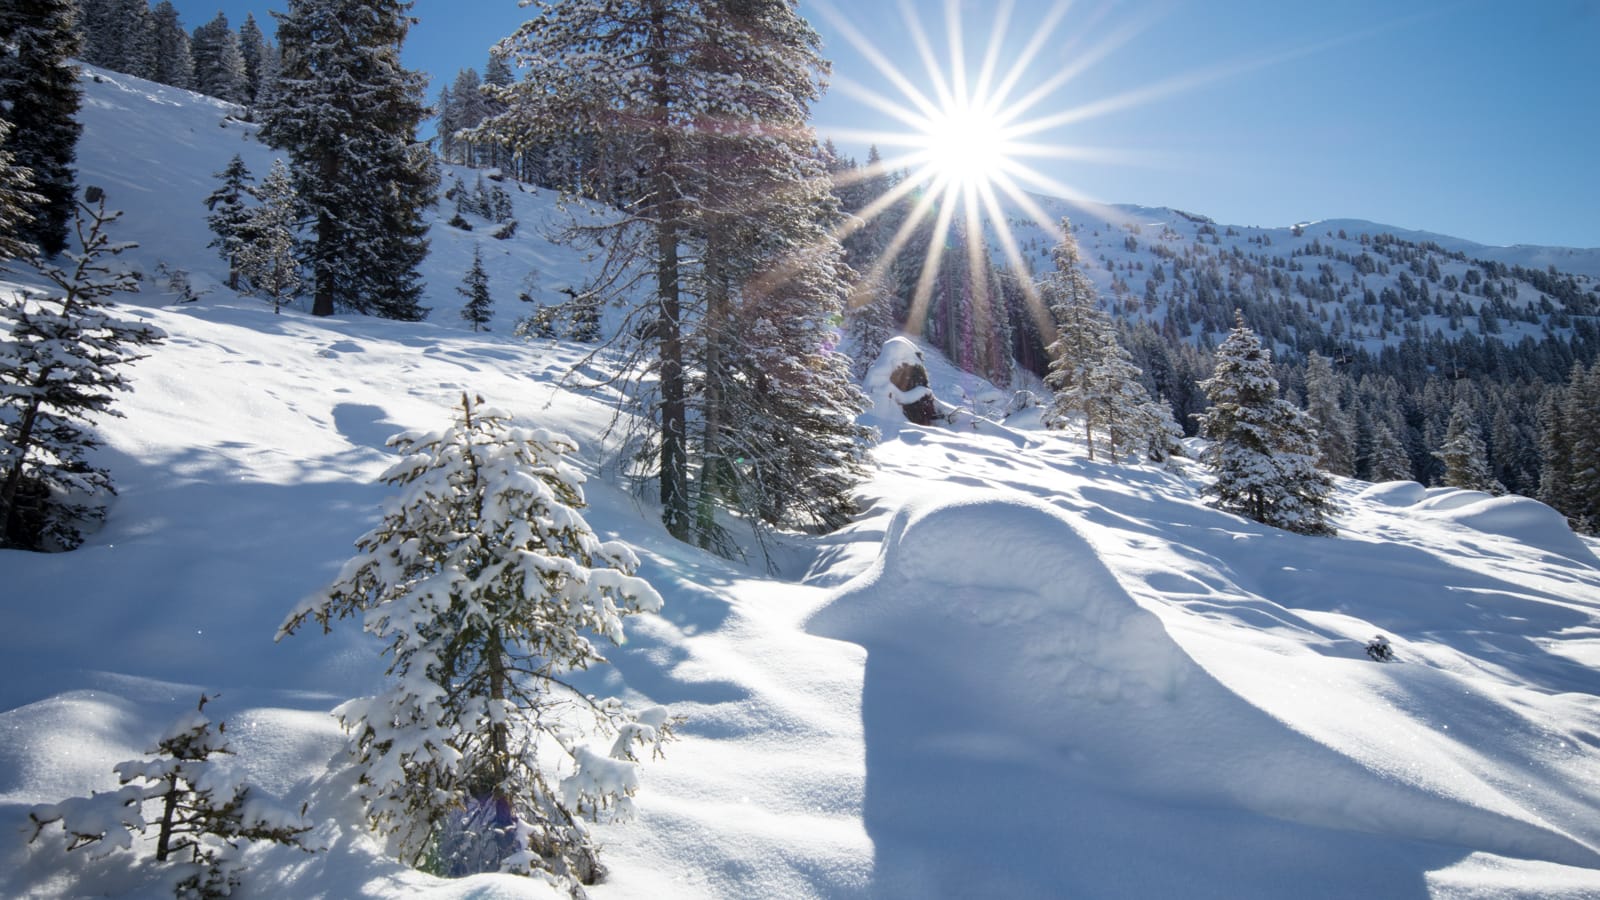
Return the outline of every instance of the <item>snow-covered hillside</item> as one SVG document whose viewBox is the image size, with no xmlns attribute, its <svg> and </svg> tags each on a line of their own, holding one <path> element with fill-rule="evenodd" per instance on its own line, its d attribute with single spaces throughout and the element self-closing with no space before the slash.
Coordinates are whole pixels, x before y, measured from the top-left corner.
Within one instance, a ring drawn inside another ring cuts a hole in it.
<svg viewBox="0 0 1600 900">
<path fill-rule="evenodd" d="M 680 739 L 644 768 L 636 821 L 597 827 L 611 876 L 591 897 L 1600 897 L 1600 557 L 1551 510 L 1532 501 L 1401 483 L 1339 482 L 1339 538 L 1301 537 L 1252 524 L 1202 504 L 1203 471 L 1182 460 L 1169 469 L 1091 464 L 1075 441 L 1016 422 L 970 431 L 923 429 L 885 418 L 865 515 L 835 535 L 788 537 L 776 551 L 779 574 L 715 558 L 667 537 L 654 510 L 615 481 L 609 398 L 571 391 L 559 379 L 587 348 L 510 338 L 521 289 L 539 296 L 581 279 L 583 260 L 538 236 L 561 213 L 548 193 L 515 192 L 518 235 L 506 242 L 436 224 L 427 275 L 431 321 L 413 325 L 349 316 L 320 319 L 227 292 L 204 229 L 202 199 L 234 152 L 260 176 L 271 156 L 215 102 L 103 72 L 88 82 L 79 181 L 106 187 L 149 288 L 126 303 L 172 337 L 135 366 L 99 455 L 121 488 L 105 528 L 70 555 L 0 551 L 8 679 L 0 683 L 0 828 L 0 897 L 170 896 L 151 864 L 65 853 L 56 835 L 24 845 L 31 807 L 116 786 L 113 764 L 142 756 L 202 692 L 220 694 L 206 712 L 227 722 L 239 771 L 314 820 L 321 851 L 253 850 L 240 897 L 533 897 L 549 891 L 513 875 L 436 880 L 384 856 L 339 784 L 342 737 L 329 709 L 381 685 L 386 661 L 355 626 L 273 642 L 274 630 L 302 597 L 328 583 L 379 514 L 389 434 L 442 427 L 463 390 L 579 441 L 595 531 L 635 545 L 665 610 L 629 621 L 630 639 L 585 684 L 685 716 Z M 473 335 L 455 313 L 474 242 L 483 246 L 498 307 L 492 334 Z M 157 265 L 188 270 L 201 299 L 181 304 L 157 284 Z M 1398 659 L 1375 663 L 1362 649 L 1379 632 L 1391 638 Z M 952 402 L 957 378 L 933 361 L 934 388 Z"/>
<path fill-rule="evenodd" d="M 1273 227 L 1227 225 L 1193 212 L 1125 205 L 1095 207 L 1035 196 L 1026 206 L 1010 203 L 1004 226 L 1035 273 L 1048 271 L 1054 239 L 1037 219 L 1056 223 L 1070 217 L 1083 259 L 1114 313 L 1130 319 L 1169 324 L 1171 332 L 1187 339 L 1218 341 L 1232 324 L 1232 310 L 1244 305 L 1258 329 L 1297 354 L 1331 346 L 1373 352 L 1400 344 L 1407 334 L 1456 340 L 1472 335 L 1514 346 L 1522 339 L 1571 334 L 1572 318 L 1600 315 L 1600 250 L 1529 246 L 1491 247 L 1439 234 L 1403 229 L 1357 219 L 1332 219 Z M 987 236 L 991 247 L 1003 247 L 1001 229 L 990 224 Z"/>
</svg>

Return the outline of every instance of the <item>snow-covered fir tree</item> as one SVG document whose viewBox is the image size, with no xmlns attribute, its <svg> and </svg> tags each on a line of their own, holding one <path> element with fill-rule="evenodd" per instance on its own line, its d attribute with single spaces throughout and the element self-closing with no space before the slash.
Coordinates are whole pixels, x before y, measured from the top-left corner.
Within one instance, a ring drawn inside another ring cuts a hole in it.
<svg viewBox="0 0 1600 900">
<path fill-rule="evenodd" d="M 1413 479 L 1410 460 L 1403 446 L 1387 423 L 1379 422 L 1374 429 L 1369 467 L 1371 480 L 1377 482 Z"/>
<path fill-rule="evenodd" d="M 1447 486 L 1498 494 L 1504 493 L 1504 487 L 1495 480 L 1488 468 L 1486 446 L 1480 431 L 1477 413 L 1470 403 L 1464 400 L 1457 402 L 1452 411 L 1443 444 L 1434 454 L 1446 466 L 1441 482 Z"/>
<path fill-rule="evenodd" d="M 725 398 L 692 392 L 689 364 L 698 360 L 714 391 L 728 361 L 724 323 L 730 321 L 735 298 L 721 290 L 756 258 L 734 235 L 762 233 L 761 222 L 782 216 L 782 203 L 803 196 L 783 187 L 786 180 L 806 181 L 812 174 L 789 148 L 783 129 L 803 121 L 821 62 L 813 33 L 787 0 L 754 5 L 666 0 L 583 1 L 567 3 L 539 2 L 537 15 L 495 49 L 496 54 L 529 70 L 523 79 L 487 91 L 505 109 L 464 139 L 502 141 L 513 153 L 544 152 L 556 144 L 593 149 L 575 188 L 627 209 L 629 213 L 603 229 L 575 229 L 573 242 L 605 250 L 600 270 L 583 295 L 632 300 L 634 285 L 648 276 L 653 282 L 649 303 L 633 305 L 626 334 L 646 337 L 634 347 L 632 371 L 655 376 L 642 400 L 653 429 L 648 441 L 647 471 L 658 479 L 663 520 L 674 537 L 699 541 L 708 518 L 697 510 L 690 475 L 706 461 L 695 457 L 700 446 L 710 459 L 722 457 L 715 437 L 736 420 L 724 418 L 698 429 L 709 444 L 691 437 L 691 409 L 723 410 Z M 773 180 L 772 202 L 753 198 L 737 212 L 709 197 L 728 181 L 761 169 Z M 725 149 L 738 139 L 763 153 L 764 164 L 729 170 Z M 694 301 L 703 299 L 708 322 L 698 336 L 685 330 L 695 317 Z M 794 233 L 780 226 L 767 229 L 784 242 Z M 792 438 L 805 423 L 794 421 Z"/>
<path fill-rule="evenodd" d="M 191 39 L 181 22 L 178 12 L 169 0 L 162 0 L 152 9 L 150 18 L 154 60 L 151 77 L 156 82 L 190 90 L 194 85 L 194 60 L 192 54 Z"/>
<path fill-rule="evenodd" d="M 232 754 L 224 735 L 225 723 L 211 723 L 203 710 L 211 698 L 202 695 L 196 710 L 180 719 L 159 739 L 152 759 L 124 761 L 114 767 L 121 789 L 34 807 L 29 811 L 33 842 L 50 826 L 59 824 L 68 839 L 68 851 L 89 846 L 94 856 L 134 850 L 133 834 L 155 843 L 151 851 L 157 862 L 174 866 L 174 893 L 181 900 L 211 900 L 231 896 L 243 879 L 243 867 L 239 858 L 243 843 L 261 841 L 305 848 L 302 838 L 312 827 L 241 780 L 237 772 L 218 766 L 213 757 Z"/>
<path fill-rule="evenodd" d="M 1236 312 L 1234 328 L 1217 349 L 1214 373 L 1201 384 L 1211 404 L 1199 417 L 1200 434 L 1211 442 L 1202 453 L 1202 460 L 1216 476 L 1208 491 L 1217 507 L 1269 525 L 1304 534 L 1329 535 L 1335 533 L 1329 518 L 1334 510 L 1331 479 L 1315 467 L 1318 451 L 1315 430 L 1305 412 L 1279 396 L 1279 385 L 1272 371 L 1270 352 Z"/>
<path fill-rule="evenodd" d="M 81 48 L 75 0 L 10 0 L 0 5 L 0 116 L 13 126 L 4 148 L 14 155 L 14 163 L 32 172 L 33 190 L 38 199 L 29 207 L 30 218 L 18 223 L 18 237 L 36 246 L 46 257 L 54 257 L 67 247 L 75 201 L 73 162 L 81 127 L 76 117 L 81 99 L 77 65 L 72 61 Z"/>
<path fill-rule="evenodd" d="M 0 302 L 7 337 L 0 344 L 0 546 L 45 550 L 71 550 L 83 541 L 83 529 L 103 518 L 105 498 L 114 491 L 109 473 L 88 460 L 85 452 L 99 443 L 85 427 L 92 415 L 119 415 L 111 406 L 114 393 L 130 388 L 120 369 L 140 357 L 138 350 L 165 337 L 159 329 L 111 314 L 110 294 L 138 289 L 132 274 L 111 270 L 108 259 L 130 246 L 113 244 L 105 230 L 120 214 L 105 211 L 103 194 L 91 204 L 80 201 L 77 230 L 82 252 L 67 252 L 68 269 L 39 262 L 40 274 L 55 287 L 42 296 L 20 295 Z"/>
<path fill-rule="evenodd" d="M 661 608 L 661 596 L 635 573 L 639 561 L 625 544 L 599 540 L 583 518 L 582 476 L 569 458 L 577 446 L 551 431 L 514 427 L 505 414 L 465 394 L 451 426 L 442 432 L 400 434 L 389 442 L 403 456 L 382 478 L 401 492 L 385 504 L 382 522 L 356 543 L 359 549 L 330 587 L 303 602 L 283 624 L 280 638 L 313 621 L 327 629 L 334 620 L 357 615 L 385 645 L 391 682 L 384 694 L 345 703 L 336 712 L 352 735 L 351 749 L 371 826 L 390 837 L 401 858 L 443 875 L 502 870 L 543 874 L 568 888 L 597 881 L 602 873 L 584 818 L 608 810 L 627 814 L 636 785 L 636 750 L 660 747 L 673 725 L 662 709 L 635 716 L 614 700 L 598 699 L 573 688 L 566 675 L 606 662 L 594 641 L 621 642 L 624 617 Z M 591 750 L 583 734 L 591 726 L 612 742 L 609 753 Z"/>
<path fill-rule="evenodd" d="M 251 231 L 253 211 L 246 199 L 256 197 L 253 179 L 241 156 L 235 154 L 223 171 L 214 175 L 222 182 L 204 201 L 209 212 L 207 224 L 215 238 L 206 246 L 217 248 L 221 257 L 229 266 L 228 287 L 233 290 L 240 290 L 240 258 L 244 247 L 254 239 Z"/>
<path fill-rule="evenodd" d="M 15 163 L 15 156 L 7 147 L 6 141 L 12 129 L 11 124 L 0 117 L 0 263 L 12 258 L 31 258 L 38 249 L 23 236 L 24 226 L 30 218 L 39 198 L 32 190 L 32 172 Z"/>
<path fill-rule="evenodd" d="M 480 250 L 475 246 L 472 266 L 464 277 L 462 286 L 456 289 L 467 300 L 461 311 L 462 318 L 470 324 L 474 332 L 485 330 L 492 319 L 492 300 L 489 290 L 487 274 L 484 269 Z"/>
<path fill-rule="evenodd" d="M 80 26 L 83 37 L 83 60 L 93 65 L 147 79 L 154 72 L 154 50 L 148 0 L 81 0 L 80 5 Z"/>
<path fill-rule="evenodd" d="M 225 14 L 220 12 L 209 22 L 196 28 L 192 35 L 191 52 L 194 68 L 194 90 L 233 103 L 245 104 L 248 99 L 246 66 L 237 35 L 231 27 Z"/>
<path fill-rule="evenodd" d="M 1048 349 L 1052 357 L 1046 382 L 1054 391 L 1054 399 L 1044 418 L 1049 427 L 1064 428 L 1073 420 L 1081 421 L 1090 460 L 1095 459 L 1096 435 L 1101 437 L 1111 463 L 1122 457 L 1165 459 L 1180 433 L 1168 406 L 1151 398 L 1140 379 L 1142 374 L 1121 342 L 1111 317 L 1098 307 L 1098 293 L 1084 271 L 1068 220 L 1061 220 L 1061 238 L 1051 254 L 1056 268 L 1046 279 L 1042 287 L 1058 332 Z"/>
<path fill-rule="evenodd" d="M 258 24 L 251 13 L 247 13 L 244 22 L 239 26 L 238 41 L 240 53 L 244 67 L 244 85 L 242 102 L 254 106 L 257 102 L 268 56 L 273 52 Z"/>
<path fill-rule="evenodd" d="M 1561 401 L 1567 457 L 1566 469 L 1569 494 L 1558 507 L 1585 530 L 1591 533 L 1600 528 L 1600 361 L 1585 370 L 1575 365 Z"/>
<path fill-rule="evenodd" d="M 239 248 L 238 264 L 240 273 L 252 290 L 262 294 L 271 300 L 276 315 L 286 299 L 295 295 L 301 284 L 298 262 L 296 256 L 297 198 L 291 174 L 282 160 L 274 160 L 268 176 L 254 192 L 260 202 L 249 211 L 243 232 L 249 237 Z"/>
<path fill-rule="evenodd" d="M 1308 353 L 1305 372 L 1306 409 L 1316 426 L 1319 436 L 1319 466 L 1326 471 L 1339 475 L 1349 476 L 1355 473 L 1355 441 L 1354 426 L 1340 402 L 1340 385 L 1330 360 L 1315 351 Z"/>
<path fill-rule="evenodd" d="M 856 510 L 852 494 L 865 458 L 866 432 L 854 422 L 866 401 L 849 379 L 848 360 L 834 350 L 834 329 L 850 286 L 842 249 L 828 232 L 838 217 L 826 168 L 813 152 L 814 141 L 806 120 L 822 66 L 816 33 L 788 5 L 716 8 L 720 25 L 766 51 L 757 57 L 714 56 L 703 63 L 714 74 L 744 81 L 708 103 L 719 122 L 743 121 L 740 128 L 707 129 L 694 148 L 707 172 L 719 173 L 698 190 L 700 201 L 691 215 L 695 233 L 705 241 L 704 265 L 689 273 L 690 291 L 704 297 L 703 325 L 691 338 L 689 402 L 701 427 L 689 439 L 689 455 L 700 468 L 694 483 L 695 538 L 701 545 L 728 551 L 714 512 L 729 509 L 755 525 L 836 529 Z"/>
<path fill-rule="evenodd" d="M 422 211 L 434 198 L 438 178 L 431 154 L 415 135 L 425 110 L 422 95 L 425 78 L 401 65 L 400 50 L 409 27 L 411 3 L 398 0 L 291 0 L 287 13 L 279 14 L 278 37 L 281 62 L 273 102 L 264 108 L 263 140 L 289 154 L 299 196 L 309 216 L 311 235 L 306 246 L 314 315 L 329 315 L 342 308 L 406 321 L 424 318 L 418 268 L 428 249 Z"/>
</svg>

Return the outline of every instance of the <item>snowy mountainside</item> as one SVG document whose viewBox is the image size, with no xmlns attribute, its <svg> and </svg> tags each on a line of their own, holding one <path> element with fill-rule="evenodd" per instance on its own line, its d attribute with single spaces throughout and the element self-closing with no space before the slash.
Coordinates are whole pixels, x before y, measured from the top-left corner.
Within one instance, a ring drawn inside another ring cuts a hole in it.
<svg viewBox="0 0 1600 900">
<path fill-rule="evenodd" d="M 1596 897 L 1600 888 L 1600 543 L 1572 535 L 1556 513 L 1533 501 L 1410 484 L 1339 481 L 1339 538 L 1288 535 L 1204 506 L 1205 472 L 1181 459 L 1169 469 L 1090 463 L 1077 442 L 1018 418 L 972 430 L 922 429 L 883 415 L 865 514 L 837 534 L 785 538 L 776 577 L 670 540 L 652 508 L 614 480 L 608 399 L 570 390 L 560 378 L 587 348 L 508 336 L 520 277 L 580 280 L 584 261 L 526 228 L 508 242 L 437 226 L 426 273 L 431 321 L 411 325 L 355 316 L 318 319 L 229 293 L 206 241 L 200 200 L 235 151 L 260 175 L 271 157 L 210 101 L 109 75 L 88 90 L 79 181 L 107 185 L 137 266 L 186 268 L 203 297 L 188 304 L 152 289 L 125 299 L 172 338 L 135 365 L 100 454 L 120 488 L 105 528 L 71 555 L 0 552 L 8 625 L 0 640 L 12 676 L 0 685 L 0 828 L 18 836 L 33 805 L 114 787 L 113 764 L 140 756 L 206 690 L 233 738 L 235 767 L 294 808 L 306 802 L 321 852 L 252 849 L 240 897 L 544 897 L 542 884 L 506 875 L 437 880 L 391 860 L 361 826 L 338 773 L 343 739 L 329 709 L 382 683 L 386 662 L 355 624 L 273 643 L 273 631 L 300 599 L 328 582 L 379 514 L 389 434 L 442 427 L 461 391 L 477 391 L 521 420 L 577 439 L 595 531 L 633 544 L 666 604 L 661 616 L 641 616 L 584 686 L 683 714 L 682 738 L 643 769 L 636 821 L 597 825 L 610 875 L 592 898 L 895 897 Z M 171 896 L 152 863 L 81 859 L 48 839 L 0 841 L 0 897 Z M 468 332 L 454 291 L 475 241 L 496 252 L 496 331 Z M 930 354 L 934 390 L 953 406 L 990 394 Z M 547 194 L 515 194 L 518 220 L 558 214 Z M 1373 662 L 1362 648 L 1378 632 L 1393 639 L 1397 661 Z"/>
<path fill-rule="evenodd" d="M 1400 343 L 1410 329 L 1424 339 L 1436 333 L 1450 341 L 1472 335 L 1514 346 L 1520 339 L 1570 334 L 1574 317 L 1600 317 L 1600 249 L 1521 246 L 1492 247 L 1435 233 L 1403 229 L 1359 219 L 1329 219 L 1281 227 L 1231 226 L 1192 212 L 1127 205 L 1087 207 L 1051 198 L 1031 197 L 1034 207 L 1055 223 L 1068 216 L 1087 269 L 1115 314 L 1150 322 L 1181 338 L 1216 341 L 1231 327 L 1233 309 L 1244 306 L 1255 330 L 1300 353 L 1331 344 L 1373 352 Z M 1005 224 L 1034 273 L 1049 271 L 1052 239 L 1025 208 L 1009 200 Z M 997 262 L 1003 257 L 1001 227 L 988 222 L 987 234 Z"/>
</svg>

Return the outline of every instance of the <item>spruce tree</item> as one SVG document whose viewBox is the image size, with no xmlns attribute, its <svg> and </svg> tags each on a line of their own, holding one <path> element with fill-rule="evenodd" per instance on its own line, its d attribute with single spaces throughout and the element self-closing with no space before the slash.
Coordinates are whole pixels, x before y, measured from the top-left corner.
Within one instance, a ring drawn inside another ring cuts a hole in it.
<svg viewBox="0 0 1600 900">
<path fill-rule="evenodd" d="M 238 32 L 238 44 L 243 66 L 243 97 L 240 102 L 254 106 L 258 101 L 263 75 L 263 66 L 270 51 L 264 35 L 251 13 L 248 13 Z"/>
<path fill-rule="evenodd" d="M 235 103 L 243 104 L 248 101 L 247 76 L 245 60 L 240 48 L 238 36 L 232 29 L 225 15 L 220 11 L 213 20 L 195 29 L 191 43 L 191 51 L 194 68 L 194 89 L 209 96 Z"/>
<path fill-rule="evenodd" d="M 291 0 L 288 12 L 279 15 L 278 35 L 281 63 L 272 103 L 264 111 L 263 140 L 289 154 L 298 192 L 309 217 L 311 234 L 307 247 L 314 315 L 330 315 L 340 308 L 403 320 L 423 319 L 419 267 L 428 250 L 422 210 L 433 201 L 438 178 L 430 152 L 415 137 L 423 112 L 423 76 L 400 65 L 400 49 L 410 24 L 408 1 Z"/>
<path fill-rule="evenodd" d="M 1280 387 L 1272 371 L 1270 353 L 1236 311 L 1234 328 L 1217 350 L 1215 372 L 1201 384 L 1212 406 L 1199 416 L 1200 434 L 1211 442 L 1201 456 L 1216 478 L 1209 491 L 1217 507 L 1275 527 L 1306 534 L 1330 535 L 1335 532 L 1328 518 L 1334 510 L 1331 478 L 1316 469 L 1317 445 L 1315 429 L 1305 412 L 1277 395 Z"/>
<path fill-rule="evenodd" d="M 129 273 L 112 271 L 107 259 L 130 247 L 112 243 L 106 229 L 121 213 L 106 213 L 103 196 L 91 189 L 97 200 L 79 203 L 77 230 L 82 252 L 68 253 L 69 270 L 39 262 L 40 273 L 55 289 L 41 297 L 22 295 L 0 303 L 0 319 L 6 320 L 8 337 L 0 345 L 0 546 L 64 551 L 82 544 L 84 528 L 103 517 L 105 496 L 114 492 L 109 473 L 90 462 L 85 453 L 99 444 L 84 426 L 92 415 L 119 415 L 110 407 L 115 392 L 129 389 L 120 368 L 140 357 L 137 350 L 165 337 L 157 328 L 113 316 L 108 298 L 113 292 L 137 290 L 137 283 Z"/>
<path fill-rule="evenodd" d="M 81 127 L 76 118 L 81 100 L 77 67 L 72 61 L 81 48 L 75 0 L 12 0 L 0 5 L 0 114 L 13 126 L 4 148 L 13 155 L 14 164 L 31 171 L 36 201 L 29 205 L 30 219 L 18 223 L 18 237 L 34 245 L 47 257 L 53 257 L 66 249 L 74 207 L 74 174 L 72 168 Z"/>
<path fill-rule="evenodd" d="M 214 176 L 223 182 L 204 201 L 210 213 L 206 221 L 215 238 L 206 246 L 217 248 L 221 257 L 229 265 L 228 287 L 236 291 L 240 290 L 240 257 L 244 246 L 254 240 L 250 230 L 253 214 L 246 199 L 258 196 L 252 184 L 252 177 L 241 156 L 235 154 L 225 169 Z"/>
<path fill-rule="evenodd" d="M 37 253 L 37 248 L 23 236 L 24 227 L 32 215 L 31 210 L 40 199 L 32 190 L 32 172 L 16 164 L 14 154 L 5 147 L 12 128 L 11 124 L 0 117 L 0 263 L 12 258 L 30 258 Z"/>
<path fill-rule="evenodd" d="M 1055 268 L 1042 285 L 1058 335 L 1047 349 L 1052 356 L 1046 383 L 1055 391 L 1054 400 L 1044 419 L 1050 427 L 1065 427 L 1073 416 L 1082 420 L 1089 459 L 1095 459 L 1095 436 L 1100 434 L 1112 463 L 1127 455 L 1163 459 L 1175 441 L 1170 407 L 1151 398 L 1140 380 L 1142 374 L 1122 344 L 1110 316 L 1098 308 L 1098 293 L 1084 271 L 1069 221 L 1061 220 L 1061 239 L 1051 253 Z"/>
<path fill-rule="evenodd" d="M 474 332 L 485 330 L 492 317 L 492 299 L 489 292 L 487 275 L 484 269 L 480 250 L 475 245 L 474 250 L 473 264 L 464 278 L 463 285 L 456 290 L 468 299 L 461 311 L 461 317 L 470 324 Z"/>
<path fill-rule="evenodd" d="M 1447 486 L 1498 494 L 1504 493 L 1504 487 L 1490 474 L 1486 457 L 1486 447 L 1477 424 L 1477 416 L 1473 407 L 1464 400 L 1456 403 L 1452 411 L 1443 444 L 1434 455 L 1444 463 L 1445 470 L 1441 482 Z"/>
<path fill-rule="evenodd" d="M 620 299 L 633 296 L 634 273 L 644 270 L 654 275 L 651 299 L 630 313 L 635 332 L 648 335 L 648 345 L 636 348 L 633 371 L 653 370 L 655 387 L 645 412 L 655 427 L 652 456 L 665 526 L 679 540 L 692 540 L 695 528 L 690 487 L 687 317 L 685 279 L 691 276 L 694 205 L 689 196 L 712 180 L 695 153 L 706 145 L 696 139 L 708 123 L 715 123 L 727 97 L 745 90 L 745 79 L 711 64 L 711 53 L 756 60 L 765 50 L 704 0 L 579 0 L 571 2 L 538 1 L 537 14 L 495 49 L 498 56 L 529 69 L 525 78 L 490 92 L 506 109 L 464 139 L 501 141 L 515 154 L 586 142 L 595 147 L 628 146 L 626 182 L 605 172 L 590 171 L 590 193 L 628 208 L 628 214 L 603 230 L 574 232 L 573 241 L 606 247 L 607 253 L 595 281 L 584 293 Z M 788 3 L 772 4 L 790 12 Z M 738 127 L 737 119 L 721 127 Z"/>
<path fill-rule="evenodd" d="M 1575 366 L 1565 392 L 1562 409 L 1569 450 L 1567 469 L 1571 495 L 1559 508 L 1577 523 L 1581 529 L 1591 532 L 1600 527 L 1600 361 L 1585 370 Z"/>
<path fill-rule="evenodd" d="M 596 698 L 574 689 L 566 675 L 605 662 L 595 640 L 621 643 L 625 616 L 660 610 L 661 597 L 634 573 L 639 561 L 624 543 L 599 540 L 581 515 L 583 476 L 568 458 L 577 448 L 564 436 L 512 426 L 506 415 L 465 394 L 451 426 L 443 432 L 401 434 L 389 441 L 403 456 L 383 477 L 401 491 L 335 582 L 300 605 L 281 627 L 280 639 L 313 620 L 327 630 L 335 619 L 357 616 L 385 645 L 392 685 L 381 695 L 347 702 L 336 711 L 352 737 L 350 748 L 370 824 L 395 842 L 403 859 L 439 874 L 455 876 L 487 871 L 544 872 L 568 888 L 597 881 L 603 872 L 583 818 L 610 807 L 626 814 L 637 783 L 632 764 L 637 746 L 661 747 L 673 724 L 659 708 L 635 717 L 617 701 Z M 580 715 L 615 740 L 608 755 L 591 750 L 579 739 Z"/>
<path fill-rule="evenodd" d="M 169 0 L 162 0 L 151 11 L 150 22 L 151 40 L 153 47 L 153 63 L 151 79 L 159 83 L 185 89 L 194 87 L 194 62 L 190 37 L 181 22 L 178 12 Z"/>
<path fill-rule="evenodd" d="M 166 877 L 179 900 L 222 900 L 242 884 L 243 867 L 239 859 L 242 842 L 264 841 L 306 849 L 301 837 L 312 829 L 300 816 L 287 812 L 227 769 L 215 765 L 214 756 L 232 754 L 225 737 L 225 723 L 212 723 L 203 711 L 210 698 L 202 694 L 196 711 L 180 719 L 157 743 L 153 758 L 121 762 L 114 768 L 122 788 L 35 807 L 28 813 L 33 829 L 30 844 L 50 826 L 59 823 L 68 840 L 68 851 L 98 844 L 98 856 L 132 848 L 131 834 L 154 835 L 154 859 L 177 870 Z"/>
<path fill-rule="evenodd" d="M 1334 474 L 1348 476 L 1353 475 L 1355 470 L 1355 443 L 1353 426 L 1339 399 L 1340 384 L 1328 358 L 1313 351 L 1308 354 L 1305 373 L 1306 393 L 1306 408 L 1317 428 L 1319 436 L 1319 467 Z"/>
<path fill-rule="evenodd" d="M 296 293 L 301 284 L 296 255 L 297 200 L 291 175 L 282 160 L 275 160 L 268 175 L 257 190 L 258 205 L 250 209 L 242 232 L 249 238 L 240 244 L 238 262 L 240 273 L 254 291 L 264 294 L 272 301 L 274 313 L 278 313 L 285 300 Z"/>
</svg>

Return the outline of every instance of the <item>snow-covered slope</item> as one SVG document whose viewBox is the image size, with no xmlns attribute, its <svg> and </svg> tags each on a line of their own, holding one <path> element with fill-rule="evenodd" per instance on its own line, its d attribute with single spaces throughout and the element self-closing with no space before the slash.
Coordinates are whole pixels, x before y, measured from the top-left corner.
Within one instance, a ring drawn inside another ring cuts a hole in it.
<svg viewBox="0 0 1600 900">
<path fill-rule="evenodd" d="M 685 715 L 681 740 L 644 769 L 636 822 L 598 827 L 611 877 L 592 897 L 1600 897 L 1600 558 L 1550 510 L 1531 501 L 1401 484 L 1340 483 L 1339 538 L 1309 538 L 1266 529 L 1203 506 L 1201 470 L 1091 465 L 1075 442 L 1014 422 L 971 431 L 920 429 L 886 418 L 864 517 L 832 536 L 788 538 L 776 553 L 780 574 L 717 559 L 667 538 L 651 508 L 614 482 L 609 404 L 558 382 L 584 348 L 508 337 L 522 276 L 577 280 L 583 262 L 526 227 L 510 242 L 439 228 L 427 274 L 434 320 L 414 326 L 358 317 L 315 318 L 228 293 L 205 242 L 200 201 L 234 151 L 262 173 L 270 156 L 213 103 L 112 75 L 88 88 L 81 181 L 102 184 L 127 212 L 117 237 L 141 241 L 132 263 L 186 268 L 205 296 L 191 304 L 153 290 L 127 300 L 173 337 L 134 367 L 102 454 L 121 490 L 105 529 L 71 555 L 0 554 L 7 627 L 0 636 L 0 827 L 0 896 L 168 895 L 149 864 L 82 860 L 53 840 L 23 845 L 29 807 L 115 786 L 114 763 L 142 756 L 203 691 L 221 695 L 206 711 L 227 721 L 240 768 L 260 787 L 310 811 L 323 852 L 255 851 L 240 897 L 543 897 L 535 882 L 503 875 L 443 882 L 386 858 L 335 785 L 342 738 L 328 709 L 381 683 L 385 661 L 354 626 L 272 642 L 274 630 L 301 597 L 328 582 L 379 513 L 388 434 L 443 426 L 460 391 L 475 391 L 529 423 L 564 431 L 581 443 L 595 530 L 635 545 L 666 609 L 630 622 L 630 640 L 588 684 Z M 496 332 L 467 333 L 454 289 L 477 241 L 496 253 Z M 559 214 L 546 194 L 516 194 L 520 222 Z M 1391 637 L 1399 659 L 1377 664 L 1362 649 L 1379 632 Z M 942 399 L 960 400 L 950 373 L 931 360 Z"/>
</svg>

